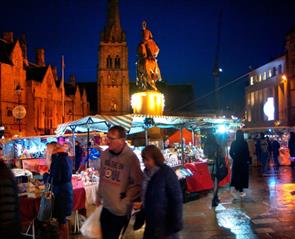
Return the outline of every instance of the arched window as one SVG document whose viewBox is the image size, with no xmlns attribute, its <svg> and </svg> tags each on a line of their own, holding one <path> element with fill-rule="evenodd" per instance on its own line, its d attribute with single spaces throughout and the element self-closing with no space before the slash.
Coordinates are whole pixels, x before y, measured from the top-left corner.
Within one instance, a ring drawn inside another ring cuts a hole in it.
<svg viewBox="0 0 295 239">
<path fill-rule="evenodd" d="M 118 55 L 117 55 L 115 59 L 115 69 L 120 69 L 120 59 Z"/>
<path fill-rule="evenodd" d="M 107 57 L 107 69 L 111 69 L 112 67 L 112 59 L 110 55 Z"/>
</svg>

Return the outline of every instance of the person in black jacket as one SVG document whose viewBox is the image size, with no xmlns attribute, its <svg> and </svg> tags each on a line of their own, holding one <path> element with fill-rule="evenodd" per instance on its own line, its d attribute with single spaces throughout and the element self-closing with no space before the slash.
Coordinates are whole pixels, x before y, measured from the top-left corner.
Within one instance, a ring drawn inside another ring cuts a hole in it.
<svg viewBox="0 0 295 239">
<path fill-rule="evenodd" d="M 75 172 L 78 171 L 78 170 L 80 167 L 82 161 L 83 151 L 83 147 L 82 149 L 81 145 L 79 141 L 76 141 L 75 144 Z"/>
<path fill-rule="evenodd" d="M 71 215 L 73 206 L 73 195 L 72 180 L 71 182 L 72 176 L 72 160 L 68 156 L 69 147 L 67 144 L 61 145 L 62 144 L 57 144 L 54 149 L 51 156 L 52 160 L 50 167 L 50 171 L 49 182 L 52 183 L 52 190 L 54 194 L 54 207 L 53 216 L 58 220 L 60 233 L 62 239 L 69 239 L 69 229 L 67 224 L 66 217 Z"/>
<path fill-rule="evenodd" d="M 288 142 L 288 146 L 291 159 L 291 166 L 294 167 L 295 151 L 295 134 L 294 132 L 290 132 L 290 137 Z"/>
<path fill-rule="evenodd" d="M 220 181 L 217 176 L 218 172 L 217 171 L 217 161 L 219 157 L 222 157 L 222 152 L 221 148 L 218 144 L 215 136 L 212 133 L 208 134 L 207 139 L 204 146 L 204 153 L 208 159 L 210 162 L 211 160 L 211 165 L 209 165 L 210 169 L 211 176 L 214 183 L 213 194 L 212 203 L 212 207 L 217 207 L 220 201 L 220 200 L 218 196 L 219 185 L 219 181 Z"/>
<path fill-rule="evenodd" d="M 249 167 L 250 159 L 248 145 L 244 138 L 244 135 L 242 131 L 238 130 L 236 134 L 236 139 L 232 144 L 230 150 L 230 155 L 233 160 L 232 169 L 232 173 L 231 186 L 235 188 L 236 192 L 240 193 L 240 196 L 244 198 L 245 194 L 243 190 L 244 188 L 248 188 L 249 174 Z M 237 197 L 236 193 L 233 197 Z"/>
<path fill-rule="evenodd" d="M 11 239 L 16 239 L 20 238 L 20 217 L 18 199 L 18 191 L 16 182 L 13 173 L 0 158 L 0 238 Z M 2 148 L 0 148 L 0 154 L 2 157 Z"/>
<path fill-rule="evenodd" d="M 142 190 L 143 207 L 146 215 L 146 225 L 144 235 L 144 239 L 178 239 L 178 232 L 183 228 L 182 213 L 182 194 L 176 174 L 170 167 L 164 164 L 164 158 L 160 150 L 155 145 L 148 145 L 142 152 L 143 161 L 146 167 L 144 173 L 145 175 Z"/>
</svg>

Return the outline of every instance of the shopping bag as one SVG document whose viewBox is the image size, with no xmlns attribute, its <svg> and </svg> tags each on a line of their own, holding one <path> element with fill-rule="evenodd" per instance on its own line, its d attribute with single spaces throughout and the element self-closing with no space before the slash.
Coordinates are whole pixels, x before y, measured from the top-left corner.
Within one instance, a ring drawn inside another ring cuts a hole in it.
<svg viewBox="0 0 295 239">
<path fill-rule="evenodd" d="M 54 195 L 49 186 L 48 191 L 47 191 L 43 193 L 41 198 L 39 210 L 37 217 L 38 220 L 42 222 L 49 222 L 51 219 L 54 206 Z"/>
<path fill-rule="evenodd" d="M 145 223 L 145 214 L 144 209 L 140 209 L 139 211 L 135 212 L 134 217 L 135 217 L 135 221 L 133 226 L 133 230 L 136 230 L 134 231 L 141 229 Z"/>
<path fill-rule="evenodd" d="M 83 236 L 85 236 L 89 238 L 98 239 L 102 239 L 101 229 L 100 224 L 100 216 L 102 208 L 101 206 L 99 207 L 97 207 L 93 213 L 89 216 L 82 226 L 80 230 Z"/>
</svg>

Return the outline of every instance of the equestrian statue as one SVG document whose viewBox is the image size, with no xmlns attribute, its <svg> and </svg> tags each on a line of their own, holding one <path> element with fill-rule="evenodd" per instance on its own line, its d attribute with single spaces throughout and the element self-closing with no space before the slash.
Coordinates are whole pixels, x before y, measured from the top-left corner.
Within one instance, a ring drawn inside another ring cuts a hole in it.
<svg viewBox="0 0 295 239">
<path fill-rule="evenodd" d="M 137 81 L 136 83 L 138 87 L 144 90 L 151 90 L 158 91 L 156 84 L 157 81 L 161 81 L 161 75 L 159 67 L 157 61 L 157 57 L 159 53 L 159 48 L 153 39 L 152 33 L 147 27 L 147 22 L 143 20 L 142 25 L 142 34 L 143 38 L 138 46 L 137 51 L 137 58 L 136 67 Z"/>
</svg>

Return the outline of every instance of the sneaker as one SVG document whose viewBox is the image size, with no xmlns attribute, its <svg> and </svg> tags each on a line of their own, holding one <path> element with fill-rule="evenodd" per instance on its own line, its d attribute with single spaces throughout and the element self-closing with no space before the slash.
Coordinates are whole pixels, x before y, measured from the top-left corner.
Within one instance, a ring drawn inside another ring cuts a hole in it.
<svg viewBox="0 0 295 239">
<path fill-rule="evenodd" d="M 242 198 L 246 196 L 246 193 L 245 192 L 241 192 L 240 194 L 240 198 L 241 196 Z"/>
</svg>

